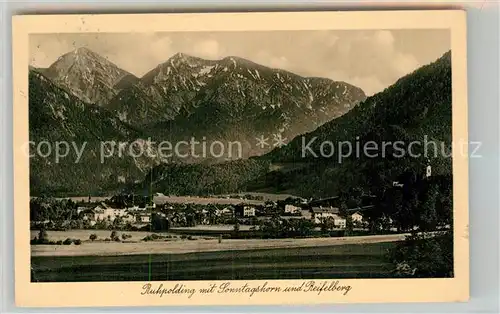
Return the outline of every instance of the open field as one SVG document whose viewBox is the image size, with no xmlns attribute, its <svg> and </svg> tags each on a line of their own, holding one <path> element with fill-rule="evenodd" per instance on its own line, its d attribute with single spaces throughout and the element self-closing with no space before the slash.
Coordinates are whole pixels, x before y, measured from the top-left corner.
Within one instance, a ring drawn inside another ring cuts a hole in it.
<svg viewBox="0 0 500 314">
<path fill-rule="evenodd" d="M 32 256 L 80 256 L 93 255 L 98 256 L 121 255 L 162 254 L 178 254 L 200 252 L 227 251 L 266 249 L 297 248 L 330 246 L 350 244 L 361 244 L 402 241 L 406 236 L 402 234 L 388 235 L 349 237 L 312 238 L 300 239 L 225 239 L 220 243 L 215 239 L 182 240 L 178 239 L 165 241 L 157 241 L 133 243 L 97 242 L 86 242 L 79 245 L 31 245 L 31 251 Z"/>
<path fill-rule="evenodd" d="M 260 205 L 264 204 L 264 201 L 254 200 L 246 200 L 237 198 L 215 197 L 208 197 L 186 196 L 171 196 L 163 195 L 161 196 L 153 196 L 153 201 L 158 204 L 167 203 L 165 202 L 171 203 L 200 204 L 205 205 L 210 204 L 233 205 L 243 203 L 256 205 Z M 88 196 L 73 196 L 75 197 L 55 198 L 60 200 L 65 199 L 70 199 L 75 202 L 86 201 L 88 200 Z M 105 197 L 99 196 L 101 197 L 93 197 L 90 199 L 94 202 L 101 202 L 111 198 L 111 196 Z M 272 199 L 282 199 L 278 196 L 273 196 L 269 194 Z"/>
<path fill-rule="evenodd" d="M 105 238 L 109 238 L 111 234 L 111 230 L 78 229 L 73 230 L 61 231 L 47 231 L 48 236 L 48 240 L 53 241 L 57 241 L 61 240 L 63 241 L 68 238 L 73 239 L 79 239 L 83 241 L 88 240 L 91 234 L 96 234 L 99 240 L 104 240 Z M 132 236 L 131 241 L 137 241 L 141 240 L 145 237 L 154 233 L 155 232 L 131 231 L 117 231 L 120 236 L 123 232 Z M 38 235 L 39 231 L 37 230 L 31 230 L 31 239 Z M 169 233 L 155 233 L 161 235 L 166 235 Z"/>
<path fill-rule="evenodd" d="M 164 203 L 173 203 L 190 204 L 188 203 L 206 205 L 210 204 L 233 205 L 244 203 L 254 205 L 263 205 L 265 201 L 253 200 L 245 200 L 237 198 L 207 197 L 183 196 L 155 196 L 153 199 L 155 203 L 159 204 Z"/>
<path fill-rule="evenodd" d="M 290 197 L 295 198 L 297 198 L 297 196 L 289 194 L 279 194 L 260 192 L 246 192 L 237 194 L 239 193 L 229 194 L 232 195 L 238 195 L 241 197 L 243 197 L 247 195 L 250 195 L 254 197 L 258 196 L 263 198 L 263 201 L 270 200 L 268 201 L 273 201 L 284 200 Z M 217 196 L 223 198 L 226 196 L 224 195 L 220 195 L 222 196 Z"/>
<path fill-rule="evenodd" d="M 75 202 L 86 201 L 84 202 L 88 201 L 89 196 L 73 196 L 69 197 L 55 198 L 58 200 L 69 199 Z M 92 196 L 91 199 L 91 201 L 96 202 L 102 202 L 112 197 L 110 196 Z"/>
<path fill-rule="evenodd" d="M 234 225 L 197 225 L 193 227 L 173 227 L 169 229 L 173 232 L 186 231 L 197 231 L 218 232 L 216 231 L 225 232 L 234 230 Z M 239 230 L 241 231 L 245 231 L 250 230 L 250 229 L 255 226 L 247 225 L 239 225 Z"/>
<path fill-rule="evenodd" d="M 204 252 L 177 254 L 157 254 L 153 251 L 148 254 L 125 256 L 32 256 L 32 281 L 47 282 L 108 281 L 144 281 L 167 280 L 245 280 L 268 279 L 309 279 L 348 278 L 389 278 L 391 266 L 384 258 L 386 251 L 394 246 L 394 241 L 383 243 L 349 244 L 300 247 L 265 249 L 231 250 L 213 252 Z M 199 241 L 178 241 L 194 247 L 205 242 Z M 239 247 L 234 244 L 232 248 Z"/>
<path fill-rule="evenodd" d="M 253 193 L 249 192 L 250 193 L 232 194 L 233 195 L 240 195 L 242 198 L 229 198 L 223 195 L 211 197 L 185 196 L 179 196 L 157 195 L 153 196 L 153 201 L 159 204 L 166 203 L 177 203 L 209 204 L 233 205 L 242 203 L 256 205 L 262 205 L 267 200 L 277 201 L 278 200 L 283 200 L 289 197 L 293 197 L 292 195 L 286 194 Z M 88 196 L 70 196 L 72 197 L 55 198 L 59 200 L 66 199 L 70 199 L 75 202 L 88 201 Z M 111 198 L 111 196 L 94 196 L 90 198 L 94 202 L 101 202 Z M 245 195 L 262 196 L 264 200 L 249 200 L 243 199 Z"/>
</svg>

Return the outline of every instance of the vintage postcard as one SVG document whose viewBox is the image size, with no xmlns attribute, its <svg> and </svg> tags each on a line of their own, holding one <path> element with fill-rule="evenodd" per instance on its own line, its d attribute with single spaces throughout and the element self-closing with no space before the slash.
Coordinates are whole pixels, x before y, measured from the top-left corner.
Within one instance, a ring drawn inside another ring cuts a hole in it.
<svg viewBox="0 0 500 314">
<path fill-rule="evenodd" d="M 18 306 L 108 306 L 308 304 L 321 303 L 466 301 L 469 295 L 467 83 L 466 76 L 466 14 L 458 10 L 421 11 L 77 15 L 15 16 L 13 20 L 15 247 L 15 297 Z"/>
</svg>

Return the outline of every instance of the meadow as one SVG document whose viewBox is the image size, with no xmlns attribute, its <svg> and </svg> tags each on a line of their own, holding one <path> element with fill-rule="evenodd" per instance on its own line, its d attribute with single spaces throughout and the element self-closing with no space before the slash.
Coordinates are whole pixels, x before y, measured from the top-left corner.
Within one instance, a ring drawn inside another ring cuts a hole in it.
<svg viewBox="0 0 500 314">
<path fill-rule="evenodd" d="M 396 242 L 381 242 L 377 243 L 347 244 L 328 246 L 293 247 L 285 248 L 259 249 L 196 252 L 176 254 L 145 254 L 114 256 L 32 256 L 32 282 L 69 282 L 102 281 L 191 280 L 246 280 L 269 279 L 318 279 L 341 278 L 384 278 L 391 277 L 391 265 L 384 259 L 387 252 Z"/>
</svg>

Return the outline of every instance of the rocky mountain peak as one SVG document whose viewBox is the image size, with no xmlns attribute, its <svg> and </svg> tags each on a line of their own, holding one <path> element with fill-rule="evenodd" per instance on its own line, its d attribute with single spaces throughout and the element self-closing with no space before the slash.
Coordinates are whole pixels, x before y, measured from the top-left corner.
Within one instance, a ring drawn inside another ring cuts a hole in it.
<svg viewBox="0 0 500 314">
<path fill-rule="evenodd" d="M 62 88 L 81 99 L 82 101 L 101 105 L 105 105 L 111 98 L 117 94 L 119 90 L 116 86 L 124 77 L 133 75 L 119 67 L 104 57 L 85 47 L 80 47 L 59 57 L 44 73 L 46 75 Z"/>
</svg>

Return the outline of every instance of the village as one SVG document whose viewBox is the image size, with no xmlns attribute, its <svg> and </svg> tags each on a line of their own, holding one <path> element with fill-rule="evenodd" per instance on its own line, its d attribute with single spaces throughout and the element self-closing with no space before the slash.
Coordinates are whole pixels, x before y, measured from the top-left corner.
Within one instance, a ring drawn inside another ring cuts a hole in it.
<svg viewBox="0 0 500 314">
<path fill-rule="evenodd" d="M 366 222 L 363 218 L 363 212 L 374 206 L 367 206 L 348 209 L 346 213 L 340 214 L 340 207 L 335 207 L 329 204 L 336 198 L 316 200 L 312 202 L 300 199 L 295 199 L 281 202 L 267 201 L 262 205 L 247 204 L 223 205 L 215 203 L 206 205 L 190 204 L 161 203 L 153 201 L 142 207 L 136 205 L 124 208 L 112 203 L 101 202 L 94 207 L 78 206 L 77 211 L 78 218 L 86 222 L 91 226 L 107 223 L 114 224 L 118 221 L 122 224 L 128 224 L 137 225 L 150 224 L 155 216 L 163 217 L 171 223 L 170 227 L 193 227 L 199 225 L 209 225 L 234 224 L 237 219 L 241 225 L 257 225 L 259 221 L 278 216 L 283 220 L 298 219 L 304 219 L 312 222 L 317 225 L 329 222 L 333 227 L 341 229 L 346 228 L 347 220 L 351 219 L 355 226 L 362 228 Z"/>
<path fill-rule="evenodd" d="M 276 221 L 280 224 L 299 224 L 308 230 L 339 231 L 347 229 L 354 230 L 365 230 L 369 228 L 369 223 L 365 216 L 374 206 L 369 204 L 369 197 L 366 205 L 348 208 L 341 204 L 338 197 L 334 197 L 319 199 L 305 199 L 298 197 L 290 197 L 279 200 L 266 200 L 251 198 L 229 196 L 206 199 L 199 198 L 192 202 L 174 202 L 160 193 L 149 198 L 133 195 L 118 195 L 105 200 L 98 200 L 94 201 L 90 198 L 75 203 L 68 201 L 66 207 L 73 208 L 66 211 L 66 215 L 57 221 L 53 219 L 35 220 L 30 221 L 32 229 L 60 230 L 77 229 L 96 229 L 165 232 L 171 230 L 185 230 L 194 229 L 200 231 L 209 231 L 226 230 L 257 231 Z M 43 204 L 41 208 L 48 208 L 51 204 Z M 377 229 L 385 229 L 381 222 Z"/>
<path fill-rule="evenodd" d="M 108 198 L 86 198 L 74 199 L 32 198 L 30 204 L 31 230 L 39 229 L 61 231 L 72 229 L 84 229 L 161 232 L 180 230 L 213 235 L 220 231 L 234 231 L 232 237 L 241 236 L 240 231 L 261 231 L 257 237 L 262 237 L 262 231 L 269 237 L 280 237 L 325 236 L 329 231 L 331 236 L 349 236 L 355 231 L 362 235 L 398 232 L 400 224 L 387 214 L 377 215 L 377 197 L 361 190 L 356 197 L 345 198 L 334 196 L 323 198 L 305 198 L 291 195 L 269 194 L 260 195 L 248 194 L 193 196 L 185 196 L 165 195 L 159 192 L 147 195 L 125 194 L 118 194 Z M 430 182 L 431 168 L 427 166 L 422 177 L 423 182 Z M 394 181 L 391 188 L 396 191 L 401 190 L 403 185 L 398 181 Z"/>
</svg>

